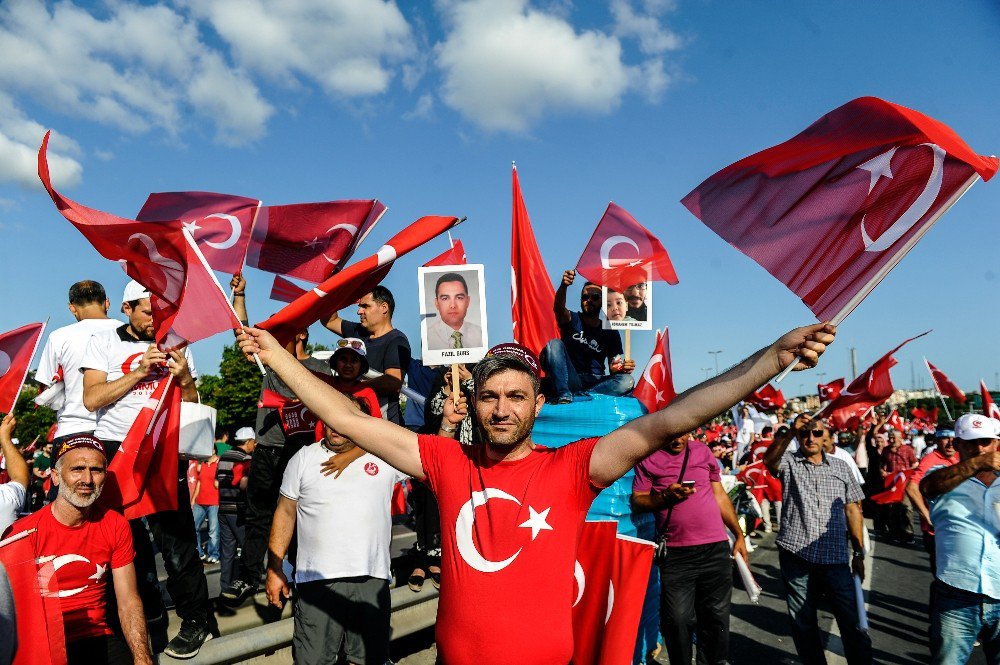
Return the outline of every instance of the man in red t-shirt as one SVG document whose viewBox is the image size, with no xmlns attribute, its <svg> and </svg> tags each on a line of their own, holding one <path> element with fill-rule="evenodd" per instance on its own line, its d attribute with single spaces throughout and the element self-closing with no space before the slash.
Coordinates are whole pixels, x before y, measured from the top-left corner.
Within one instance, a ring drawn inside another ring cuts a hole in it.
<svg viewBox="0 0 1000 665">
<path fill-rule="evenodd" d="M 938 429 L 935 433 L 936 449 L 925 455 L 921 460 L 908 481 L 905 492 L 919 513 L 924 548 L 929 554 L 932 574 L 936 573 L 936 553 L 934 539 L 934 533 L 928 507 L 919 488 L 920 483 L 927 473 L 934 469 L 953 465 L 959 461 L 959 456 L 954 444 L 954 430 Z"/>
<path fill-rule="evenodd" d="M 836 333 L 833 325 L 819 324 L 794 330 L 725 373 L 681 395 L 664 409 L 637 419 L 600 438 L 588 438 L 552 450 L 531 441 L 533 423 L 545 400 L 539 389 L 539 360 L 526 348 L 512 343 L 492 348 L 474 370 L 474 418 L 484 444 L 464 446 L 454 439 L 455 424 L 464 417 L 464 397 L 456 404 L 446 403 L 439 435 L 418 435 L 394 424 L 362 414 L 352 402 L 312 374 L 265 331 L 250 328 L 240 335 L 241 350 L 250 357 L 254 352 L 326 424 L 397 469 L 427 483 L 438 500 L 442 530 L 442 581 L 436 635 L 441 662 L 447 665 L 540 664 L 567 665 L 573 656 L 572 608 L 577 540 L 588 510 L 596 495 L 670 440 L 695 429 L 749 394 L 799 357 L 802 366 L 814 366 Z M 615 600 L 642 603 L 642 597 Z"/>
<path fill-rule="evenodd" d="M 80 434 L 64 440 L 56 452 L 53 481 L 58 487 L 57 499 L 44 508 L 16 522 L 5 535 L 34 531 L 30 536 L 39 565 L 39 582 L 43 594 L 57 595 L 61 605 L 69 664 L 128 663 L 153 663 L 148 646 L 144 611 L 138 592 L 133 562 L 134 554 L 129 524 L 121 514 L 95 506 L 106 479 L 106 452 L 100 441 L 90 435 Z M 113 587 L 118 613 L 117 632 L 110 627 L 107 615 L 107 598 L 109 577 Z"/>
<path fill-rule="evenodd" d="M 219 563 L 219 493 L 216 475 L 219 457 L 214 454 L 208 460 L 197 463 L 197 479 L 191 499 L 199 555 L 202 561 L 209 564 Z M 208 525 L 208 543 L 203 543 L 201 533 L 201 526 L 207 519 Z"/>
<path fill-rule="evenodd" d="M 883 479 L 916 468 L 918 464 L 914 450 L 910 444 L 904 440 L 903 432 L 892 428 L 889 433 L 889 444 L 881 451 L 881 474 Z M 912 516 L 912 504 L 908 495 L 904 495 L 902 502 L 889 504 L 881 508 L 887 515 L 887 520 L 889 528 L 889 538 L 908 545 L 913 539 Z"/>
</svg>

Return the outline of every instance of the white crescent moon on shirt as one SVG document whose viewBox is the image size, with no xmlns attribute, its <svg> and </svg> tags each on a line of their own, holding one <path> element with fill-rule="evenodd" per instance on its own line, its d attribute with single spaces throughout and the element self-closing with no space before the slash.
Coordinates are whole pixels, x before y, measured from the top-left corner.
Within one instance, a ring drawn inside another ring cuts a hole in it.
<svg viewBox="0 0 1000 665">
<path fill-rule="evenodd" d="M 482 556 L 474 544 L 472 533 L 474 525 L 474 513 L 476 508 L 484 505 L 491 499 L 512 501 L 520 506 L 520 502 L 516 498 L 501 490 L 487 487 L 482 491 L 474 491 L 470 500 L 465 503 L 460 510 L 456 522 L 456 544 L 460 555 L 470 567 L 481 572 L 490 573 L 499 571 L 510 565 L 520 553 L 522 548 L 518 549 L 513 555 L 501 561 L 491 561 Z"/>
<path fill-rule="evenodd" d="M 36 564 L 44 564 L 42 569 L 39 572 L 39 581 L 42 594 L 50 597 L 54 596 L 60 598 L 73 596 L 85 590 L 89 585 L 72 589 L 66 589 L 53 593 L 50 589 L 51 578 L 55 577 L 55 573 L 63 566 L 73 562 L 84 562 L 91 563 L 89 559 L 79 554 L 72 553 L 58 556 L 40 557 L 36 560 Z M 47 577 L 42 584 L 43 577 Z"/>
<path fill-rule="evenodd" d="M 4 376 L 9 370 L 11 366 L 11 359 L 9 355 L 4 351 L 0 350 L 0 377 Z"/>
<path fill-rule="evenodd" d="M 231 236 L 224 241 L 218 243 L 206 240 L 203 242 L 208 246 L 218 250 L 225 250 L 234 246 L 240 237 L 242 230 L 241 224 L 237 217 L 228 214 L 220 213 L 215 213 L 206 216 L 206 218 L 216 218 L 223 219 L 229 222 L 231 226 Z"/>
<path fill-rule="evenodd" d="M 573 604 L 573 608 L 579 603 L 583 596 L 586 585 L 586 580 L 584 571 L 579 561 L 575 561 L 574 576 L 578 589 L 576 598 Z"/>
<path fill-rule="evenodd" d="M 358 230 L 357 226 L 346 224 L 338 224 L 331 227 L 327 230 L 327 235 L 337 230 L 344 230 L 351 234 L 352 239 Z M 338 265 L 340 261 L 331 259 L 324 253 L 323 256 L 327 261 L 333 265 Z"/>
<path fill-rule="evenodd" d="M 929 211 L 940 192 L 943 181 L 943 160 L 947 153 L 937 145 L 932 143 L 924 143 L 920 146 L 926 146 L 931 149 L 933 157 L 933 165 L 927 182 L 922 192 L 909 208 L 883 233 L 875 241 L 870 238 L 865 228 L 864 217 L 861 223 L 861 232 L 866 252 L 880 252 L 889 248 L 916 224 Z M 874 183 L 870 183 L 869 194 L 874 187 Z M 889 152 L 893 152 L 898 148 L 894 147 Z"/>
<path fill-rule="evenodd" d="M 630 237 L 619 235 L 614 235 L 606 239 L 602 244 L 600 251 L 601 262 L 604 269 L 610 269 L 613 267 L 610 259 L 610 252 L 613 247 L 619 244 L 626 244 L 630 245 L 635 249 L 638 257 L 640 251 L 638 245 Z"/>
</svg>

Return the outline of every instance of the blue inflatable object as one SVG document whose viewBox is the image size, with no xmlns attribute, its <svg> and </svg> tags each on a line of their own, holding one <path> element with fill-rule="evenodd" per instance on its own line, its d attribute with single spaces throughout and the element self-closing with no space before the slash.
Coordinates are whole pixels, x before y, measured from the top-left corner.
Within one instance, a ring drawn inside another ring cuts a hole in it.
<svg viewBox="0 0 1000 665">
<path fill-rule="evenodd" d="M 532 434 L 533 441 L 549 447 L 559 447 L 580 439 L 604 435 L 632 420 L 645 414 L 645 410 L 636 399 L 629 397 L 612 397 L 601 394 L 575 398 L 572 403 L 559 405 L 545 404 L 535 422 Z M 630 501 L 634 472 L 630 472 L 601 492 L 594 501 L 588 514 L 590 520 L 617 520 L 619 533 L 655 541 L 655 523 L 652 513 L 632 513 Z M 639 627 L 634 664 L 645 662 L 645 657 L 656 648 L 659 636 L 659 573 L 655 566 L 651 571 Z"/>
</svg>

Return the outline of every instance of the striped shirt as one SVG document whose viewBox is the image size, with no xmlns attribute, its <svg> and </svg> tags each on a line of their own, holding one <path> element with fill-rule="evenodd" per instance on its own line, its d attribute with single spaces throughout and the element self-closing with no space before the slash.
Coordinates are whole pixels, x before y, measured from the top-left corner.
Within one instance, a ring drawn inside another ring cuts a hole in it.
<svg viewBox="0 0 1000 665">
<path fill-rule="evenodd" d="M 843 460 L 824 454 L 820 464 L 810 463 L 800 451 L 784 454 L 780 463 L 779 478 L 783 484 L 783 501 L 781 531 L 776 543 L 784 549 L 814 564 L 845 564 L 849 562 L 847 522 L 845 508 L 846 504 L 861 501 L 864 497 L 863 491 L 849 467 Z"/>
</svg>

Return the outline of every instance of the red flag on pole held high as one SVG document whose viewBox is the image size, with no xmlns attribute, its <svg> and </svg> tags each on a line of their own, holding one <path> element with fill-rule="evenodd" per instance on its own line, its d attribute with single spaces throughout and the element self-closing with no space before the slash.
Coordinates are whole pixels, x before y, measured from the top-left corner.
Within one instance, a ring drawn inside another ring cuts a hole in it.
<svg viewBox="0 0 1000 665">
<path fill-rule="evenodd" d="M 258 326 L 268 330 L 280 340 L 286 341 L 312 324 L 357 301 L 384 279 L 397 259 L 463 221 L 455 217 L 427 216 L 417 220 L 394 236 L 374 254 L 349 266 L 309 291 Z"/>
<path fill-rule="evenodd" d="M 985 415 L 1000 420 L 1000 407 L 997 406 L 993 399 L 991 394 L 982 378 L 980 384 L 981 395 L 983 404 L 982 410 Z"/>
<path fill-rule="evenodd" d="M 540 354 L 546 344 L 560 335 L 554 312 L 555 291 L 542 259 L 523 199 L 516 167 L 512 167 L 512 209 L 511 286 L 513 335 L 514 341 L 528 348 L 535 354 Z"/>
<path fill-rule="evenodd" d="M 929 412 L 922 408 L 914 407 L 911 410 L 911 416 L 915 419 L 923 420 L 929 422 L 930 420 L 930 416 Z"/>
<path fill-rule="evenodd" d="M 845 378 L 840 378 L 826 384 L 818 384 L 817 388 L 819 397 L 821 401 L 830 401 L 836 399 L 841 393 L 845 385 Z"/>
<path fill-rule="evenodd" d="M 144 222 L 159 222 L 180 220 L 195 241 L 209 265 L 215 270 L 231 274 L 239 273 L 242 269 L 257 211 L 261 203 L 258 199 L 209 192 L 179 192 L 151 193 L 135 219 Z"/>
<path fill-rule="evenodd" d="M 777 389 L 769 383 L 746 397 L 745 401 L 750 403 L 761 409 L 768 410 L 778 409 L 784 406 L 786 401 L 781 390 Z"/>
<path fill-rule="evenodd" d="M 450 249 L 425 263 L 422 267 L 464 265 L 468 262 L 467 261 L 466 253 L 461 240 L 455 240 Z"/>
<path fill-rule="evenodd" d="M 287 303 L 291 303 L 306 293 L 306 290 L 280 275 L 276 275 L 272 287 L 270 294 L 270 299 Z"/>
<path fill-rule="evenodd" d="M 19 394 L 28 372 L 32 360 L 45 327 L 45 323 L 32 323 L 4 333 L 0 333 L 0 413 L 8 414 L 13 411 Z"/>
<path fill-rule="evenodd" d="M 838 398 L 830 402 L 819 411 L 818 416 L 828 416 L 836 428 L 845 429 L 853 417 L 859 418 L 870 409 L 883 403 L 891 396 L 894 390 L 889 370 L 899 362 L 892 356 L 904 345 L 929 333 L 928 331 L 903 342 L 884 355 L 863 373 L 857 377 L 843 390 Z"/>
<path fill-rule="evenodd" d="M 950 128 L 919 112 L 872 97 L 861 97 L 830 112 L 792 139 L 743 159 L 714 174 L 685 197 L 681 202 L 713 231 L 762 266 L 803 300 L 819 319 L 840 323 L 979 177 L 989 180 L 998 170 L 998 159 L 977 155 Z"/>
<path fill-rule="evenodd" d="M 671 402 L 676 396 L 672 378 L 672 365 L 670 357 L 669 338 L 668 328 L 664 328 L 663 334 L 657 332 L 656 340 L 652 354 L 633 391 L 633 396 L 640 401 L 648 413 L 652 413 L 661 409 Z"/>
<path fill-rule="evenodd" d="M 617 533 L 616 537 L 607 617 L 599 662 L 603 665 L 628 665 L 632 663 L 636 645 L 636 639 L 647 589 L 649 582 L 655 543 Z"/>
<path fill-rule="evenodd" d="M 47 133 L 40 149 L 38 159 L 39 177 L 60 213 L 77 228 L 103 257 L 123 263 L 127 274 L 150 291 L 156 343 L 161 350 L 169 351 L 241 325 L 229 301 L 204 258 L 179 220 L 153 224 L 122 218 L 87 207 L 61 196 L 52 186 L 46 156 L 49 134 Z"/>
<path fill-rule="evenodd" d="M 892 428 L 905 434 L 907 428 L 905 422 L 898 413 L 897 409 L 894 408 L 887 420 L 887 425 Z"/>
<path fill-rule="evenodd" d="M 872 501 L 878 504 L 888 504 L 901 503 L 904 499 L 906 486 L 913 473 L 913 469 L 901 471 L 886 477 L 884 482 L 885 490 L 870 497 Z"/>
<path fill-rule="evenodd" d="M 576 265 L 576 271 L 590 281 L 623 293 L 625 289 L 635 284 L 651 280 L 663 281 L 674 285 L 678 283 L 678 278 L 668 254 L 662 243 L 628 213 L 614 202 L 610 202 Z"/>
<path fill-rule="evenodd" d="M 940 370 L 925 358 L 924 361 L 936 390 L 941 394 L 951 397 L 955 402 L 961 405 L 965 403 L 967 399 L 963 391 Z"/>
<path fill-rule="evenodd" d="M 103 505 L 116 510 L 124 508 L 123 513 L 127 519 L 135 519 L 166 510 L 178 510 L 177 478 L 181 401 L 181 389 L 171 375 L 161 381 L 139 413 L 108 468 L 107 480 L 101 498 Z"/>
<path fill-rule="evenodd" d="M 36 550 L 37 531 L 33 528 L 15 534 L 0 542 L 0 562 L 6 572 L 13 598 L 16 621 L 11 621 L 16 627 L 17 645 L 11 665 L 65 665 L 67 661 L 64 626 L 60 601 L 57 594 L 48 589 L 42 594 L 42 581 L 37 559 L 39 554 Z M 51 575 L 45 582 L 51 583 Z"/>
<path fill-rule="evenodd" d="M 572 661 L 575 665 L 598 665 L 603 662 L 600 658 L 606 623 L 610 617 L 610 594 L 617 529 L 617 521 L 586 521 L 581 529 L 577 547 L 577 557 L 574 570 L 576 592 L 572 609 L 574 641 L 574 655 Z M 633 633 L 632 647 L 636 638 Z"/>
<path fill-rule="evenodd" d="M 347 200 L 339 201 L 261 207 L 254 225 L 246 260 L 247 265 L 266 271 L 317 283 L 324 281 L 340 270 L 386 211 L 386 206 L 377 200 Z"/>
</svg>

